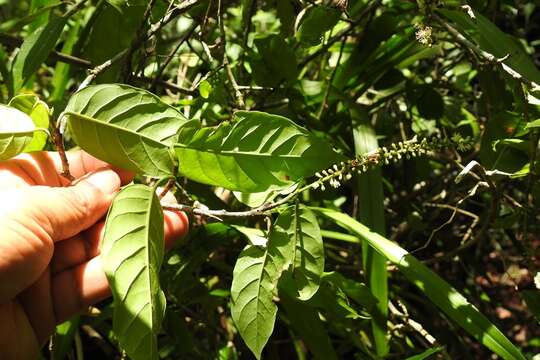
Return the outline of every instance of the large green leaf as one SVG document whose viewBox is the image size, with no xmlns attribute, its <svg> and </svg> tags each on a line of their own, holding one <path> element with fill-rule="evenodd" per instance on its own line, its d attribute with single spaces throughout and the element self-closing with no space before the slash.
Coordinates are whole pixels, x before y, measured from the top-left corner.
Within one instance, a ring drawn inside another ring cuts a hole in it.
<svg viewBox="0 0 540 360">
<path fill-rule="evenodd" d="M 319 313 L 315 308 L 288 296 L 280 293 L 280 304 L 284 309 L 290 324 L 288 324 L 297 335 L 301 337 L 310 351 L 312 352 L 315 359 L 324 360 L 333 360 L 338 358 L 327 331 L 327 324 L 321 320 Z"/>
<path fill-rule="evenodd" d="M 80 323 L 80 316 L 76 316 L 71 319 L 64 322 L 56 326 L 54 338 L 54 345 L 51 352 L 50 360 L 62 360 L 68 358 L 78 327 Z"/>
<path fill-rule="evenodd" d="M 437 306 L 450 318 L 483 344 L 504 359 L 526 359 L 523 355 L 502 332 L 461 295 L 457 290 L 405 250 L 395 243 L 372 231 L 367 227 L 346 214 L 334 210 L 319 208 L 312 208 L 363 239 L 378 252 L 386 257 L 399 268 L 402 273 L 414 284 Z"/>
<path fill-rule="evenodd" d="M 67 19 L 63 17 L 59 17 L 51 16 L 47 24 L 29 35 L 22 44 L 19 52 L 12 66 L 12 85 L 13 93 L 17 93 L 27 80 L 37 71 L 40 66 L 47 58 L 61 35 Z"/>
<path fill-rule="evenodd" d="M 279 227 L 274 226 L 270 232 L 266 248 L 258 246 L 249 245 L 240 253 L 234 268 L 231 289 L 231 315 L 241 336 L 246 344 L 258 359 L 260 359 L 262 351 L 273 330 L 277 311 L 277 307 L 272 298 L 277 294 L 277 284 L 282 273 L 288 266 L 290 254 L 293 250 L 292 245 L 287 233 Z"/>
<path fill-rule="evenodd" d="M 39 99 L 36 95 L 25 94 L 23 95 L 19 95 L 11 99 L 9 106 L 13 107 L 29 115 L 34 123 L 35 127 L 43 129 L 48 129 L 49 125 L 49 120 L 50 110 L 47 104 Z M 25 152 L 40 151 L 45 147 L 48 137 L 48 133 L 44 131 L 35 132 L 32 140 L 24 149 Z"/>
<path fill-rule="evenodd" d="M 462 11 L 443 9 L 436 10 L 455 24 L 457 29 L 462 35 L 476 43 L 481 49 L 491 54 L 500 59 L 507 57 L 503 63 L 530 81 L 540 84 L 540 72 L 529 55 L 524 50 L 517 40 L 502 31 L 486 17 L 477 12 L 474 13 L 475 19 L 471 18 L 466 12 Z"/>
<path fill-rule="evenodd" d="M 96 157 L 117 166 L 140 173 L 155 176 L 172 175 L 174 171 L 174 163 L 168 148 L 176 141 L 178 129 L 188 121 L 180 112 L 164 103 L 156 96 L 144 90 L 125 85 L 113 84 L 100 85 L 90 86 L 76 93 L 70 100 L 64 113 L 68 120 L 69 127 L 74 140 L 79 146 Z"/>
<path fill-rule="evenodd" d="M 273 186 L 282 186 L 293 183 L 341 160 L 341 156 L 334 151 L 329 144 L 283 117 L 260 112 L 248 112 L 242 111 L 236 113 L 234 123 L 224 123 L 216 128 L 205 128 L 185 127 L 181 130 L 178 143 L 175 147 L 179 162 L 180 173 L 188 178 L 202 183 L 219 186 L 244 192 L 262 192 Z"/>
<path fill-rule="evenodd" d="M 101 251 L 104 270 L 107 276 L 114 300 L 113 328 L 121 346 L 131 359 L 158 360 L 157 334 L 164 316 L 166 304 L 165 296 L 159 285 L 159 272 L 164 254 L 163 213 L 154 188 L 139 184 L 126 186 L 116 197 L 107 217 Z"/>
<path fill-rule="evenodd" d="M 292 266 L 290 272 L 286 273 L 284 286 L 289 290 L 291 295 L 301 300 L 308 300 L 318 291 L 321 280 L 321 277 L 324 271 L 324 250 L 322 238 L 319 226 L 315 214 L 303 205 L 288 208 L 281 213 L 276 221 L 276 225 L 286 230 L 286 231 L 294 245 L 295 250 L 290 257 L 290 261 Z"/>
<path fill-rule="evenodd" d="M 321 43 L 325 32 L 333 28 L 339 20 L 341 14 L 339 10 L 333 7 L 327 6 L 315 6 L 308 8 L 301 18 L 296 34 L 298 41 L 306 45 L 311 46 L 317 45 Z"/>
<path fill-rule="evenodd" d="M 39 130 L 43 130 L 36 128 L 32 120 L 28 115 L 21 111 L 12 107 L 0 105 L 0 160 L 5 160 L 15 156 L 23 152 L 27 146 L 31 143 L 34 135 Z"/>
</svg>

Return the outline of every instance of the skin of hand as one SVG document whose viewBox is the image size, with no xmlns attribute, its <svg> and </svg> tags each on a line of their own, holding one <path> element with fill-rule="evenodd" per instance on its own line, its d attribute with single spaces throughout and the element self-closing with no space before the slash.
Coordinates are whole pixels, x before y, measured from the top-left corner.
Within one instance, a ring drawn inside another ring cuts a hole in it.
<svg viewBox="0 0 540 360">
<path fill-rule="evenodd" d="M 71 173 L 76 179 L 72 184 L 60 175 L 62 166 L 58 154 L 43 152 L 22 155 L 13 159 L 0 163 L 0 359 L 36 359 L 40 348 L 53 332 L 56 325 L 85 310 L 91 305 L 110 296 L 107 280 L 102 268 L 99 253 L 99 243 L 103 234 L 105 216 L 120 186 L 129 182 L 132 176 L 92 157 L 81 151 L 67 153 Z M 188 221 L 185 214 L 164 211 L 166 246 L 171 246 L 175 240 L 185 235 L 188 229 Z"/>
</svg>

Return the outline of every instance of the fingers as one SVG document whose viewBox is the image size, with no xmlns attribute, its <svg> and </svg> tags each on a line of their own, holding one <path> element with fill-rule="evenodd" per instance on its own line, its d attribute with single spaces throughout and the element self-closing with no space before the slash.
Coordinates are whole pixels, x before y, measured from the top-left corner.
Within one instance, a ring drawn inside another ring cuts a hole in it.
<svg viewBox="0 0 540 360">
<path fill-rule="evenodd" d="M 119 175 L 112 170 L 102 169 L 88 175 L 80 180 L 75 185 L 63 188 L 57 187 L 31 187 L 28 191 L 35 196 L 30 196 L 29 206 L 26 206 L 27 216 L 36 221 L 53 241 L 63 240 L 71 237 L 88 228 L 105 215 L 113 199 L 114 195 L 120 188 L 121 181 Z"/>
<path fill-rule="evenodd" d="M 4 162 L 0 162 L 0 184 L 3 186 L 15 186 L 17 187 L 30 185 L 61 186 L 68 186 L 69 180 L 62 176 L 62 162 L 60 156 L 57 152 L 35 152 L 20 155 L 15 158 Z M 114 169 L 119 175 L 123 184 L 128 183 L 133 177 L 132 173 L 114 167 L 102 161 L 95 158 L 83 151 L 68 151 L 66 154 L 70 167 L 70 171 L 71 175 L 78 179 L 101 168 L 105 168 Z"/>
<path fill-rule="evenodd" d="M 110 294 L 108 283 L 105 275 L 102 269 L 101 257 L 97 256 L 89 261 L 64 271 L 54 276 L 52 280 L 52 291 L 56 322 L 60 323 L 68 319 L 72 316 L 85 310 L 91 305 L 107 298 Z"/>
<path fill-rule="evenodd" d="M 99 255 L 99 243 L 102 238 L 105 225 L 105 222 L 99 222 L 86 231 L 71 238 L 56 244 L 53 258 L 51 262 L 51 270 L 54 275 L 67 269 L 81 264 Z M 188 220 L 185 214 L 165 211 L 164 216 L 165 249 L 170 249 L 177 240 L 185 236 L 189 227 Z"/>
<path fill-rule="evenodd" d="M 104 223 L 102 222 L 88 230 L 84 236 L 80 236 L 58 243 L 55 252 L 55 260 L 53 260 L 53 276 L 52 285 L 54 306 L 58 322 L 64 321 L 75 314 L 85 310 L 89 306 L 110 296 L 110 292 L 107 280 L 102 268 L 101 260 L 98 243 L 103 234 Z M 186 214 L 164 211 L 165 248 L 173 247 L 175 241 L 184 236 L 188 229 L 188 220 Z"/>
</svg>

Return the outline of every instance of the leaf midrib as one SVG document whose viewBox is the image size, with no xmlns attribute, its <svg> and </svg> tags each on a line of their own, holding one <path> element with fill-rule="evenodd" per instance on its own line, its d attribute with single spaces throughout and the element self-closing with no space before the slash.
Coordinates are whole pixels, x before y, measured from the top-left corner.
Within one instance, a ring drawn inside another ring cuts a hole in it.
<svg viewBox="0 0 540 360">
<path fill-rule="evenodd" d="M 174 144 L 174 148 L 179 148 L 214 154 L 232 156 L 240 155 L 249 156 L 271 158 L 280 158 L 303 159 L 307 158 L 301 154 L 295 155 L 288 154 L 282 155 L 283 154 L 263 153 L 252 152 L 240 151 L 224 150 L 206 149 L 201 149 L 196 147 L 192 147 L 185 144 L 178 143 Z"/>
</svg>

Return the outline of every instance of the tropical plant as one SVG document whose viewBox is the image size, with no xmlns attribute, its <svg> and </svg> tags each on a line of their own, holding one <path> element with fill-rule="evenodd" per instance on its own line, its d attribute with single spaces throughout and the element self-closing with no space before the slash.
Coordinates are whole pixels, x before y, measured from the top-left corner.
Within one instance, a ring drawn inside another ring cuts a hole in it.
<svg viewBox="0 0 540 360">
<path fill-rule="evenodd" d="M 103 161 L 134 172 L 136 180 L 119 191 L 108 213 L 100 251 L 113 297 L 80 316 L 61 324 L 42 356 L 54 359 L 87 357 L 146 359 L 266 358 L 367 359 L 488 358 L 490 352 L 504 359 L 529 359 L 540 349 L 540 279 L 536 283 L 540 189 L 537 158 L 540 122 L 539 7 L 534 1 L 371 1 L 140 0 L 0 1 L 0 102 L 0 161 L 24 152 L 80 148 Z M 163 210 L 186 212 L 192 225 L 188 237 L 169 252 L 164 252 Z M 63 156 L 64 177 L 71 178 L 68 160 Z"/>
</svg>

